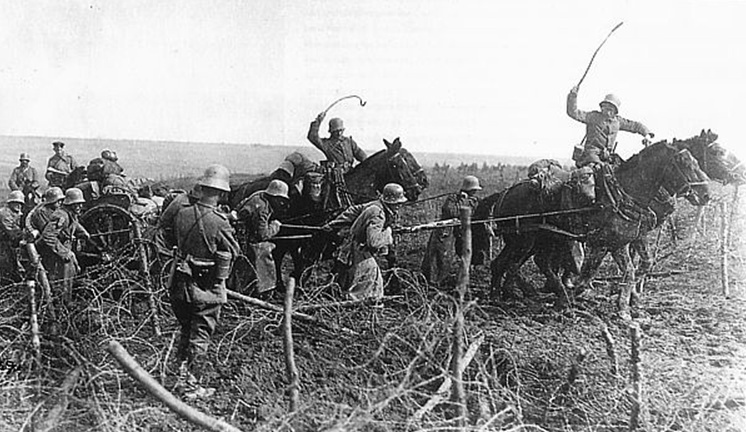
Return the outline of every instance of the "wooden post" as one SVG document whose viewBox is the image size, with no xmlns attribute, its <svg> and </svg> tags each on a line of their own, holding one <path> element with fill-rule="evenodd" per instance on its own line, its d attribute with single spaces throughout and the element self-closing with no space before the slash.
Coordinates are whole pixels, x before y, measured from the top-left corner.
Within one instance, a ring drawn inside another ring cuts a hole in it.
<svg viewBox="0 0 746 432">
<path fill-rule="evenodd" d="M 28 242 L 25 246 L 29 260 L 31 264 L 31 268 L 34 269 L 35 279 L 38 280 L 42 287 L 42 293 L 44 301 L 46 304 L 50 313 L 52 320 L 55 320 L 55 315 L 54 306 L 52 300 L 51 287 L 49 282 L 47 273 L 41 262 L 40 257 L 33 242 Z"/>
<path fill-rule="evenodd" d="M 724 199 L 720 204 L 721 215 L 720 250 L 720 262 L 721 282 L 723 295 L 727 298 L 730 296 L 728 267 L 729 267 L 728 259 L 729 229 L 729 220 L 727 212 L 727 204 Z"/>
<path fill-rule="evenodd" d="M 292 329 L 292 309 L 294 292 L 296 283 L 295 278 L 290 277 L 286 288 L 285 297 L 283 327 L 284 339 L 283 337 L 286 365 L 286 370 L 288 381 L 289 412 L 293 413 L 298 410 L 299 400 L 299 373 L 295 362 Z"/>
<path fill-rule="evenodd" d="M 71 393 L 75 388 L 82 372 L 82 368 L 79 366 L 66 376 L 58 392 L 47 400 L 56 400 L 56 402 L 48 412 L 44 419 L 39 422 L 33 430 L 37 432 L 48 432 L 53 430 L 66 410 L 68 406 Z"/>
<path fill-rule="evenodd" d="M 629 423 L 629 431 L 634 431 L 638 429 L 642 422 L 642 412 L 644 408 L 643 404 L 641 366 L 641 360 L 640 356 L 641 352 L 640 343 L 641 335 L 641 331 L 638 323 L 633 323 L 630 327 L 631 351 L 631 386 L 632 384 L 631 399 L 632 405 Z"/>
<path fill-rule="evenodd" d="M 450 368 L 453 383 L 451 395 L 451 402 L 454 406 L 454 415 L 458 427 L 463 429 L 468 419 L 465 390 L 463 381 L 464 333 L 464 305 L 469 283 L 470 264 L 472 255 L 471 232 L 471 207 L 461 207 L 460 212 L 462 248 L 461 262 L 456 289 L 458 296 L 456 310 L 456 314 L 453 325 L 452 338 L 452 356 Z"/>
<path fill-rule="evenodd" d="M 41 368 L 40 336 L 37 312 L 36 299 L 36 283 L 33 279 L 26 282 L 28 289 L 29 300 L 30 322 L 31 332 L 32 336 L 31 340 L 34 351 L 37 367 Z"/>
<path fill-rule="evenodd" d="M 131 357 L 127 351 L 116 340 L 110 340 L 107 350 L 119 363 L 125 371 L 152 395 L 163 403 L 176 414 L 190 422 L 211 431 L 220 432 L 240 432 L 240 430 L 222 420 L 214 418 L 196 409 L 181 401 L 168 391 L 159 383 Z"/>
<path fill-rule="evenodd" d="M 140 269 L 140 273 L 144 280 L 148 298 L 148 303 L 151 314 L 151 321 L 155 334 L 160 337 L 162 333 L 160 326 L 159 312 L 149 273 L 149 262 L 145 243 L 142 237 L 141 229 L 137 221 L 133 221 L 132 224 L 136 243 L 138 244 L 138 250 L 141 264 Z"/>
</svg>

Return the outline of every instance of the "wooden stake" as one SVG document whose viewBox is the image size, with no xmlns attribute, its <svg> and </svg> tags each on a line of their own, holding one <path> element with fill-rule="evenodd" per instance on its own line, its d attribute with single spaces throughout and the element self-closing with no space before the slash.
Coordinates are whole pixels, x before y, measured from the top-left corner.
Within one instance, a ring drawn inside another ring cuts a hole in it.
<svg viewBox="0 0 746 432">
<path fill-rule="evenodd" d="M 141 264 L 140 272 L 142 277 L 145 282 L 148 298 L 148 303 L 151 314 L 151 322 L 156 336 L 160 337 L 162 333 L 160 326 L 160 319 L 159 312 L 149 273 L 149 262 L 145 243 L 143 240 L 140 227 L 136 221 L 132 223 L 136 244 L 138 244 L 138 250 L 140 257 Z"/>
<path fill-rule="evenodd" d="M 31 332 L 32 336 L 31 342 L 34 350 L 37 367 L 41 368 L 40 336 L 37 312 L 35 295 L 36 297 L 36 283 L 33 279 L 26 282 L 28 288 Z"/>
<path fill-rule="evenodd" d="M 82 367 L 77 367 L 66 376 L 58 392 L 47 400 L 56 400 L 55 404 L 48 412 L 44 419 L 38 423 L 34 429 L 35 432 L 47 432 L 53 430 L 68 407 L 69 397 L 76 386 L 82 372 Z"/>
<path fill-rule="evenodd" d="M 53 321 L 56 320 L 54 306 L 52 300 L 51 287 L 49 282 L 47 273 L 41 262 L 40 257 L 33 242 L 29 242 L 25 246 L 31 266 L 35 273 L 35 279 L 38 280 L 42 287 L 42 293 L 44 301 L 49 311 Z"/>
<path fill-rule="evenodd" d="M 289 412 L 294 413 L 297 409 L 299 405 L 299 373 L 295 362 L 292 329 L 292 309 L 294 292 L 296 283 L 295 278 L 290 277 L 286 288 L 285 297 L 285 305 L 283 324 L 285 358 L 286 360 L 286 371 L 288 380 Z"/>
<path fill-rule="evenodd" d="M 471 233 L 471 207 L 460 207 L 460 215 L 463 245 L 457 287 L 458 299 L 452 333 L 452 356 L 450 369 L 453 383 L 452 387 L 451 400 L 455 409 L 454 415 L 458 427 L 464 429 L 468 417 L 465 390 L 463 380 L 464 369 L 462 365 L 464 353 L 464 305 L 469 283 L 469 273 L 472 254 Z"/>
<path fill-rule="evenodd" d="M 640 427 L 643 407 L 642 394 L 641 360 L 640 356 L 641 352 L 640 343 L 641 331 L 638 323 L 633 323 L 630 327 L 631 351 L 631 386 L 632 384 L 631 399 L 632 405 L 629 423 L 629 431 L 635 431 Z"/>
<path fill-rule="evenodd" d="M 730 296 L 728 267 L 729 267 L 728 257 L 729 231 L 729 221 L 727 211 L 727 204 L 724 199 L 720 204 L 721 215 L 720 250 L 720 265 L 721 281 L 723 296 L 727 298 Z"/>
<path fill-rule="evenodd" d="M 126 372 L 153 396 L 164 404 L 176 414 L 188 421 L 211 431 L 220 432 L 240 432 L 240 430 L 229 424 L 219 419 L 216 419 L 196 409 L 181 401 L 168 391 L 159 383 L 132 358 L 126 350 L 116 340 L 110 340 L 107 350 L 119 363 Z"/>
</svg>

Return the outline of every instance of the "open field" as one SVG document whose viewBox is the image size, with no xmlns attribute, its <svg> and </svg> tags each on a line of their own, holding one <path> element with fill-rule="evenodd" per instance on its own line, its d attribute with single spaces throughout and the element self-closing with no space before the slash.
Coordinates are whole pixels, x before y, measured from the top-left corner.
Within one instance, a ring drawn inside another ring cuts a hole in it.
<svg viewBox="0 0 746 432">
<path fill-rule="evenodd" d="M 453 286 L 430 287 L 417 271 L 429 233 L 421 232 L 398 238 L 399 267 L 386 269 L 388 300 L 383 309 L 364 307 L 322 307 L 311 312 L 326 326 L 294 320 L 295 351 L 300 377 L 300 406 L 296 413 L 288 415 L 280 314 L 232 301 L 224 310 L 206 373 L 217 390 L 215 397 L 193 405 L 243 430 L 350 431 L 434 431 L 449 427 L 447 403 L 424 410 L 447 376 L 454 311 Z M 464 372 L 470 430 L 522 431 L 626 431 L 631 407 L 630 329 L 615 313 L 616 269 L 607 262 L 593 290 L 563 313 L 553 312 L 548 296 L 505 304 L 489 296 L 489 268 L 472 268 L 464 333 L 467 347 L 474 346 L 474 358 Z M 104 350 L 109 339 L 118 340 L 155 379 L 171 389 L 175 381 L 174 340 L 179 330 L 162 289 L 158 294 L 163 334 L 157 337 L 149 321 L 144 282 L 123 259 L 82 276 L 74 305 L 56 320 L 42 312 L 41 363 L 34 362 L 27 311 L 28 297 L 22 285 L 0 288 L 0 350 L 3 360 L 0 371 L 0 430 L 29 430 L 50 416 L 53 404 L 64 399 L 56 390 L 74 368 L 81 374 L 55 430 L 151 431 L 200 430 L 179 418 L 137 386 Z M 664 229 L 656 246 L 657 263 L 634 316 L 642 331 L 643 430 L 653 431 L 746 431 L 746 281 L 744 221 L 735 216 L 728 250 L 731 297 L 723 298 L 720 283 L 720 202 L 732 203 L 733 188 L 715 188 L 716 199 L 706 209 L 702 224 L 696 225 L 694 209 L 681 200 L 672 219 L 676 230 Z M 340 299 L 339 289 L 328 274 L 328 263 L 314 267 L 297 295 L 296 307 L 316 306 Z M 402 215 L 405 226 L 435 219 L 442 200 L 432 200 L 407 207 Z M 457 189 L 462 172 L 430 173 L 431 186 L 423 198 Z M 479 172 L 488 194 L 512 182 L 514 174 Z M 604 325 L 613 338 L 618 367 L 615 374 L 602 332 Z M 539 287 L 542 279 L 531 264 L 523 271 Z M 742 198 L 736 214 L 745 215 Z"/>
</svg>

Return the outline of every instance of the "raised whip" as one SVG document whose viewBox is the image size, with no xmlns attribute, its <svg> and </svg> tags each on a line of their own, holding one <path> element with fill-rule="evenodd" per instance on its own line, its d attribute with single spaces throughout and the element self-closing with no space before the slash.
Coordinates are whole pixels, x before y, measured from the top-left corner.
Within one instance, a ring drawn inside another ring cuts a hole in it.
<svg viewBox="0 0 746 432">
<path fill-rule="evenodd" d="M 323 111 L 324 115 L 326 115 L 329 110 L 335 105 L 341 101 L 347 99 L 353 98 L 357 98 L 360 102 L 360 106 L 363 107 L 368 103 L 359 96 L 357 95 L 349 95 L 338 99 L 331 104 Z"/>
<path fill-rule="evenodd" d="M 601 48 L 606 42 L 609 38 L 623 23 L 622 21 L 615 26 L 601 43 L 598 47 L 593 54 L 589 63 L 585 71 L 577 85 L 578 88 L 585 78 L 597 54 Z"/>
</svg>

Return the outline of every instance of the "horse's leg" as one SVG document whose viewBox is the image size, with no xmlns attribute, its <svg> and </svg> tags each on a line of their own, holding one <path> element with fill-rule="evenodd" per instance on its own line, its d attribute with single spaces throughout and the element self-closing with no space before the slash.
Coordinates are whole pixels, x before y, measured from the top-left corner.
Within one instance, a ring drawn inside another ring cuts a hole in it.
<svg viewBox="0 0 746 432">
<path fill-rule="evenodd" d="M 580 276 L 575 285 L 575 296 L 581 295 L 587 288 L 591 287 L 591 283 L 608 251 L 607 247 L 589 245 L 585 259 L 582 266 Z"/>
<path fill-rule="evenodd" d="M 623 247 L 612 250 L 612 253 L 616 259 L 623 263 L 624 274 L 621 283 L 621 288 L 618 300 L 618 308 L 620 317 L 624 320 L 631 320 L 631 316 L 630 309 L 632 301 L 633 292 L 633 288 L 635 284 L 635 274 L 634 267 L 631 262 L 629 251 L 629 244 L 625 244 Z"/>
<path fill-rule="evenodd" d="M 537 293 L 533 285 L 520 274 L 520 269 L 525 263 L 534 253 L 534 246 L 536 242 L 536 235 L 518 235 L 514 236 L 505 236 L 506 246 L 509 242 L 513 245 L 507 262 L 506 275 L 506 287 L 509 281 L 515 281 L 516 285 L 520 288 L 525 297 L 535 297 Z"/>
<path fill-rule="evenodd" d="M 273 257 L 275 266 L 276 274 L 276 292 L 284 292 L 285 288 L 281 270 L 284 257 L 287 252 L 287 248 L 280 243 L 275 248 L 272 252 Z"/>
</svg>

